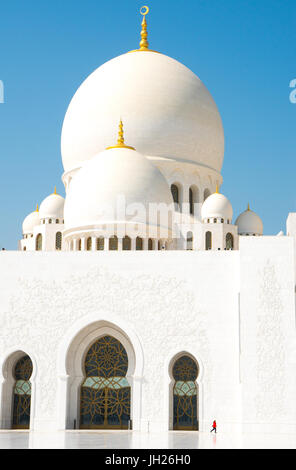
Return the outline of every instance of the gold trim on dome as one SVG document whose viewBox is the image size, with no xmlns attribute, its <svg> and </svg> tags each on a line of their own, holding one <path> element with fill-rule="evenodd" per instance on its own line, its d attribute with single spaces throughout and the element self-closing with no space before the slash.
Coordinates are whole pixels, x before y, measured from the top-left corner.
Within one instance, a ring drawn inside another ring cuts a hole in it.
<svg viewBox="0 0 296 470">
<path fill-rule="evenodd" d="M 135 148 L 130 146 L 125 145 L 124 140 L 124 135 L 123 124 L 122 120 L 120 120 L 119 127 L 118 136 L 117 145 L 108 147 L 107 148 L 106 150 L 113 149 L 123 148 L 128 149 L 135 150 Z"/>
</svg>

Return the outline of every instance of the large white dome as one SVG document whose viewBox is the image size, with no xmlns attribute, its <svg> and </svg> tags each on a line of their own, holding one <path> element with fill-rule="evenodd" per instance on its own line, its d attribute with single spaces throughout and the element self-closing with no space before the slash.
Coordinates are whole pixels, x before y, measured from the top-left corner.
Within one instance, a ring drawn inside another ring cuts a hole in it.
<svg viewBox="0 0 296 470">
<path fill-rule="evenodd" d="M 114 140 L 115 130 L 114 125 L 122 116 L 126 129 L 126 140 L 133 143 L 137 150 L 144 155 L 162 157 L 201 164 L 220 172 L 222 166 L 224 153 L 224 134 L 221 119 L 216 106 L 209 92 L 197 76 L 186 67 L 177 61 L 162 54 L 149 51 L 134 51 L 120 56 L 102 65 L 87 78 L 75 94 L 68 108 L 63 125 L 61 145 L 65 172 L 72 170 L 102 151 Z"/>
<path fill-rule="evenodd" d="M 173 206 L 173 201 L 169 187 L 164 177 L 159 170 L 142 155 L 135 151 L 125 148 L 113 148 L 100 153 L 84 165 L 73 178 L 66 196 L 64 215 L 66 229 L 100 225 L 117 222 L 122 223 L 128 222 L 128 217 L 118 212 L 117 208 L 123 195 L 125 199 L 125 208 L 132 208 L 132 205 L 139 204 L 146 209 L 153 203 L 157 204 L 162 203 Z M 146 224 L 146 212 L 137 214 L 132 219 L 134 223 Z"/>
</svg>

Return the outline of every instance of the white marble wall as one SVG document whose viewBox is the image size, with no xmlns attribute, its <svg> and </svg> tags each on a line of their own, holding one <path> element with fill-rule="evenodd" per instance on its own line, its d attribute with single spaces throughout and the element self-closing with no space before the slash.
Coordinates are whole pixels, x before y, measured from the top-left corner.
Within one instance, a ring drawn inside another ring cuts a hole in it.
<svg viewBox="0 0 296 470">
<path fill-rule="evenodd" d="M 92 338 L 106 330 L 125 340 L 131 364 L 129 379 L 133 390 L 133 409 L 134 429 L 152 430 L 167 429 L 171 426 L 169 391 L 171 381 L 170 370 L 173 358 L 183 351 L 194 356 L 201 366 L 198 381 L 200 394 L 199 411 L 201 429 L 206 429 L 214 417 L 224 431 L 238 429 L 250 421 L 255 426 L 263 422 L 259 412 L 267 384 L 272 384 L 275 377 L 272 358 L 275 350 L 282 360 L 275 361 L 276 368 L 284 369 L 276 380 L 287 393 L 282 400 L 278 392 L 273 402 L 269 397 L 268 405 L 275 404 L 276 411 L 263 421 L 268 429 L 272 423 L 281 422 L 287 415 L 281 404 L 283 400 L 290 414 L 290 420 L 296 424 L 296 413 L 294 409 L 295 381 L 290 364 L 294 359 L 295 331 L 294 284 L 292 260 L 294 243 L 287 237 L 264 238 L 245 239 L 242 243 L 241 252 L 64 252 L 60 253 L 8 252 L 0 253 L 0 363 L 2 372 L 1 427 L 7 427 L 8 371 L 15 353 L 23 351 L 30 355 L 34 367 L 31 424 L 33 429 L 61 429 L 72 426 L 75 413 L 75 380 L 79 382 L 81 360 L 74 351 L 84 351 Z M 270 261 L 275 278 L 267 289 L 265 278 L 268 274 L 267 257 Z M 251 391 L 257 372 L 267 377 L 262 381 L 256 378 L 256 387 Z M 265 330 L 264 323 L 271 331 L 271 338 Z M 262 347 L 265 357 L 271 356 L 267 361 L 262 359 Z M 258 309 L 261 304 L 265 306 L 261 313 Z M 276 334 L 280 330 L 280 342 Z"/>
</svg>

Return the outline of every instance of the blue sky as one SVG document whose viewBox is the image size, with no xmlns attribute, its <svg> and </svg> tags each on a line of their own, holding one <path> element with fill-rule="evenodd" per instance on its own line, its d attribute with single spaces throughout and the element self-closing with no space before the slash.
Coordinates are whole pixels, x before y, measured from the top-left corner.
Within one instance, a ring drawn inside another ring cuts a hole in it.
<svg viewBox="0 0 296 470">
<path fill-rule="evenodd" d="M 150 47 L 181 61 L 195 72 L 209 89 L 217 104 L 223 120 L 226 142 L 223 170 L 224 183 L 221 191 L 229 197 L 233 205 L 235 217 L 249 204 L 263 218 L 265 234 L 274 234 L 285 228 L 285 222 L 289 211 L 296 211 L 296 104 L 291 104 L 289 82 L 296 77 L 296 0 L 146 0 L 151 10 L 148 18 Z M 16 249 L 23 219 L 57 186 L 59 193 L 64 194 L 61 176 L 63 171 L 60 152 L 60 136 L 63 119 L 71 98 L 82 81 L 96 68 L 111 58 L 137 47 L 139 40 L 140 22 L 139 9 L 145 2 L 134 0 L 2 0 L 1 5 L 0 50 L 0 77 L 5 87 L 5 103 L 0 105 L 0 152 L 1 158 L 0 211 L 1 217 L 0 248 Z"/>
</svg>

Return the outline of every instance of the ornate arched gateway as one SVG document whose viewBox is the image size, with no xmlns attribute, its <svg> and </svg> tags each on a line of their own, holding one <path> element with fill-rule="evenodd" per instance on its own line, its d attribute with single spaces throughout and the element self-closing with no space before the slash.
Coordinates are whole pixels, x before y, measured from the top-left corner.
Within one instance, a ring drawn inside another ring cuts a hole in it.
<svg viewBox="0 0 296 470">
<path fill-rule="evenodd" d="M 177 359 L 173 367 L 173 377 L 175 382 L 173 390 L 173 430 L 199 430 L 198 419 L 198 388 L 196 381 L 199 371 L 198 365 L 192 358 L 187 355 L 184 355 Z"/>
<path fill-rule="evenodd" d="M 30 425 L 31 394 L 31 387 L 30 378 L 32 374 L 33 368 L 32 361 L 28 355 L 23 355 L 17 362 L 14 368 L 14 374 L 15 382 L 13 392 L 13 410 L 12 427 L 15 429 L 29 429 Z"/>
<path fill-rule="evenodd" d="M 85 429 L 128 429 L 130 420 L 131 396 L 131 389 L 126 376 L 128 368 L 128 358 L 126 350 L 120 342 L 112 336 L 106 335 L 97 340 L 90 348 L 87 353 L 84 361 L 85 379 L 81 387 L 80 402 L 80 428 Z"/>
</svg>

